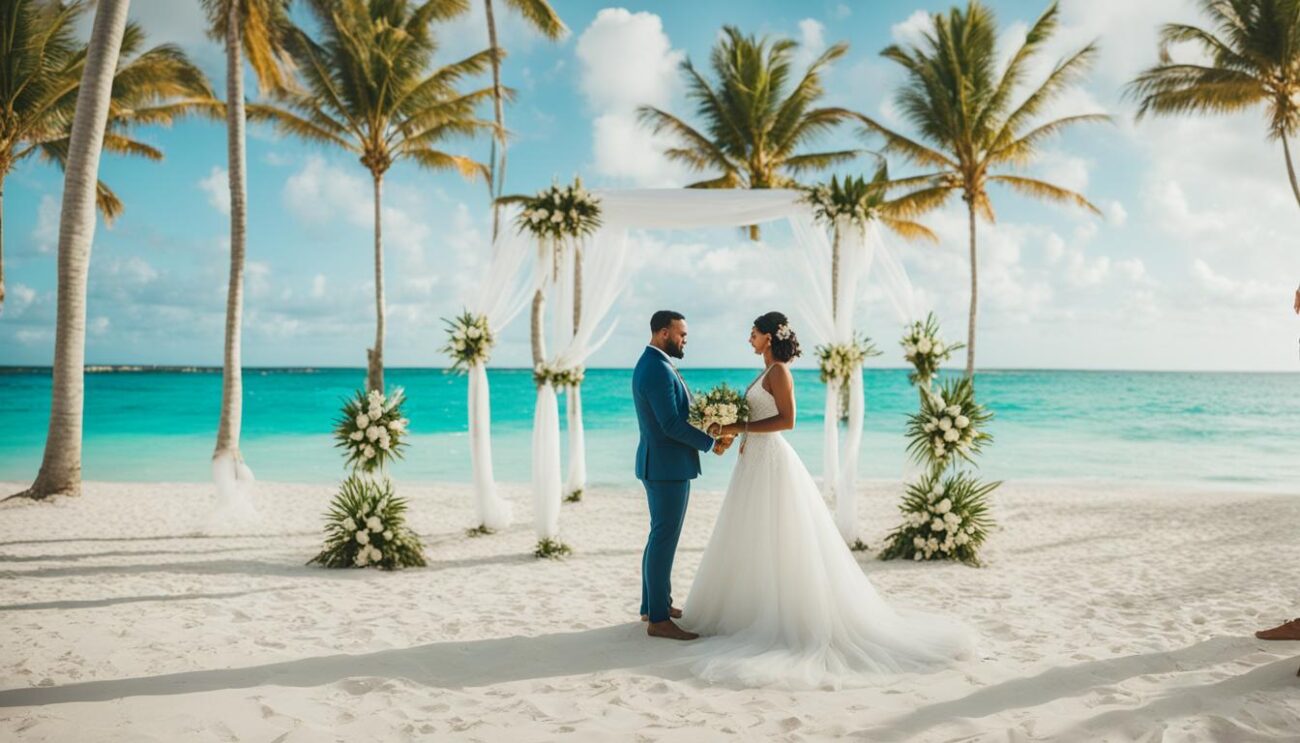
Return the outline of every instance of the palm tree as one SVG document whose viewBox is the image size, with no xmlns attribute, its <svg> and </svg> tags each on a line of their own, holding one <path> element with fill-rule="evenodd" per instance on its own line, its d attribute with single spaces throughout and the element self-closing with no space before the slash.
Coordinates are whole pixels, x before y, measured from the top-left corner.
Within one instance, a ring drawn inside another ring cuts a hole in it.
<svg viewBox="0 0 1300 743">
<path fill-rule="evenodd" d="M 1142 72 L 1129 86 L 1128 94 L 1140 100 L 1137 120 L 1149 113 L 1163 115 L 1236 113 L 1261 104 L 1267 109 L 1269 138 L 1281 141 L 1289 182 L 1299 205 L 1300 189 L 1287 140 L 1300 128 L 1300 3 L 1293 0 L 1201 0 L 1202 9 L 1211 21 L 1213 31 L 1185 24 L 1166 24 L 1160 34 L 1159 64 Z M 1184 42 L 1196 45 L 1209 60 L 1208 64 L 1174 62 L 1169 47 Z"/>
<path fill-rule="evenodd" d="M 288 80 L 282 43 L 287 26 L 287 0 L 201 0 L 210 26 L 209 36 L 224 43 L 226 52 L 226 106 L 228 181 L 230 193 L 230 241 L 231 259 L 227 297 L 223 368 L 223 388 L 221 412 L 213 460 L 227 456 L 238 472 L 242 459 L 239 448 L 242 419 L 241 329 L 244 267 L 245 263 L 247 198 L 243 55 L 247 55 L 250 65 L 263 90 L 279 90 L 286 87 Z"/>
<path fill-rule="evenodd" d="M 99 0 L 88 46 L 80 47 L 71 39 L 68 23 L 85 10 L 82 4 L 47 3 L 41 6 L 5 3 L 1 12 L 9 44 L 20 34 L 34 47 L 32 55 L 5 56 L 5 93 L 10 101 L 23 101 L 24 121 L 19 130 L 17 109 L 4 125 L 25 133 L 23 140 L 6 140 L 10 163 L 36 149 L 66 170 L 59 228 L 57 316 L 51 392 L 51 414 L 41 469 L 31 487 L 15 496 L 42 499 L 56 494 L 79 495 L 81 486 L 81 449 L 83 410 L 86 289 L 97 207 L 108 213 L 120 213 L 121 203 L 97 178 L 102 150 L 131 152 L 157 159 L 162 154 L 123 135 L 122 130 L 134 124 L 166 122 L 195 108 L 210 107 L 212 98 L 201 73 L 173 46 L 158 47 L 119 67 L 120 59 L 133 53 L 144 40 L 139 28 L 126 22 L 129 0 Z M 28 95 L 54 110 L 45 116 L 28 108 Z"/>
<path fill-rule="evenodd" d="M 506 94 L 500 80 L 500 63 L 505 55 L 498 42 L 493 0 L 484 0 L 485 15 L 489 41 L 489 49 L 493 54 L 492 71 L 494 118 L 497 134 L 492 138 L 487 183 L 493 206 L 493 238 L 495 239 L 499 231 L 500 200 L 503 196 L 506 161 L 506 145 L 503 106 Z M 547 0 L 504 0 L 505 4 L 520 14 L 531 27 L 550 41 L 558 41 L 568 33 L 568 29 Z"/>
<path fill-rule="evenodd" d="M 823 92 L 821 74 L 827 65 L 847 53 L 847 43 L 833 44 L 812 62 L 797 83 L 790 87 L 793 73 L 791 57 L 798 43 L 784 38 L 773 41 L 743 34 L 733 26 L 724 26 L 723 37 L 713 47 L 710 62 L 717 84 L 705 79 L 686 58 L 681 65 L 697 115 L 705 124 L 702 132 L 677 116 L 650 105 L 639 108 L 640 119 L 656 133 L 669 132 L 679 143 L 664 152 L 670 160 L 687 165 L 692 171 L 708 173 L 708 179 L 689 184 L 688 188 L 781 188 L 796 185 L 795 177 L 854 159 L 861 151 L 799 152 L 802 146 L 851 117 L 851 111 L 838 107 L 815 107 Z M 759 227 L 749 227 L 752 239 L 759 238 Z"/>
<path fill-rule="evenodd" d="M 1018 104 L 1012 105 L 1013 96 L 1026 79 L 1030 62 L 1039 54 L 1058 26 L 1058 4 L 1052 3 L 1029 30 L 1003 70 L 997 70 L 997 26 L 992 13 L 977 0 L 971 0 L 965 10 L 953 8 L 946 15 L 935 14 L 921 44 L 888 46 L 881 54 L 905 68 L 906 82 L 895 98 L 903 118 L 920 132 L 920 141 L 905 136 L 864 115 L 857 114 L 866 134 L 884 138 L 884 152 L 894 152 L 935 172 L 907 180 L 926 185 L 909 195 L 913 205 L 938 205 L 959 191 L 968 211 L 971 290 L 968 324 L 966 376 L 974 375 L 978 294 L 976 234 L 976 216 L 996 221 L 986 185 L 997 182 L 1029 197 L 1080 206 L 1100 215 L 1099 210 L 1079 193 L 1042 180 L 1017 174 L 993 172 L 1001 166 L 1019 167 L 1031 163 L 1043 142 L 1075 123 L 1109 121 L 1107 114 L 1077 114 L 1038 123 L 1039 114 L 1086 71 L 1098 52 L 1094 42 L 1057 61 L 1045 79 Z"/>
<path fill-rule="evenodd" d="M 287 46 L 303 78 L 305 91 L 286 91 L 278 95 L 292 111 L 253 106 L 249 113 L 273 120 L 283 131 L 355 153 L 372 176 L 374 204 L 374 267 L 377 323 L 374 347 L 368 350 L 367 389 L 383 391 L 383 351 L 385 322 L 381 209 L 383 176 L 397 160 L 407 160 L 432 171 L 456 170 L 469 179 L 485 175 L 485 166 L 465 156 L 450 154 L 437 148 L 446 138 L 494 131 L 491 123 L 475 117 L 475 107 L 493 94 L 490 87 L 463 94 L 455 87 L 462 77 L 486 72 L 494 56 L 489 49 L 439 69 L 429 69 L 437 46 L 430 27 L 433 21 L 448 19 L 467 10 L 466 0 L 431 0 L 416 4 L 406 0 L 311 0 L 307 3 L 321 30 L 319 42 L 297 28 L 287 38 Z"/>
<path fill-rule="evenodd" d="M 86 2 L 63 3 L 56 0 L 7 0 L 0 5 L 0 93 L 0 226 L 5 177 L 22 161 L 36 154 L 62 168 L 68 164 L 71 128 L 87 57 L 87 46 L 76 39 L 75 25 L 90 8 Z M 192 101 L 210 98 L 210 90 L 201 72 L 190 64 L 178 47 L 166 44 L 139 53 L 145 39 L 140 27 L 128 23 L 122 33 L 120 56 L 115 53 L 107 124 L 102 146 L 110 152 L 161 160 L 162 152 L 127 135 L 135 125 L 155 123 L 166 124 L 197 107 Z M 107 222 L 122 213 L 123 205 L 110 188 L 99 181 L 96 185 L 96 203 Z M 0 229 L 0 309 L 4 298 L 3 233 Z M 130 60 L 118 66 L 118 58 Z"/>
</svg>

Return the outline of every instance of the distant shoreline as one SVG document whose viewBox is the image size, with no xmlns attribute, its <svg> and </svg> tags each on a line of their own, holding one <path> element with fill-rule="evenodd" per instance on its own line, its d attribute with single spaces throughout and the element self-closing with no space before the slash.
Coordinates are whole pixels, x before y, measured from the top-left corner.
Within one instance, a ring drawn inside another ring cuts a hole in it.
<svg viewBox="0 0 1300 743">
<path fill-rule="evenodd" d="M 995 367 L 977 370 L 978 374 L 997 373 L 1037 373 L 1048 372 L 1114 374 L 1212 374 L 1235 375 L 1300 375 L 1300 370 L 1258 370 L 1208 369 L 1201 370 L 1169 369 Z M 223 370 L 222 366 L 126 364 L 86 364 L 86 372 L 96 374 L 125 373 L 173 373 L 220 374 Z M 292 366 L 242 367 L 245 372 L 304 373 L 351 371 L 364 374 L 365 367 L 323 366 Z M 51 373 L 51 366 L 0 365 L 0 374 L 37 373 Z M 452 372 L 451 366 L 386 366 L 389 371 L 435 371 Z M 689 369 L 708 370 L 725 370 L 748 369 L 752 366 L 698 366 L 690 365 Z M 531 372 L 531 367 L 515 366 L 491 366 L 490 371 L 503 371 Z M 911 367 L 899 366 L 866 366 L 865 370 L 892 371 L 908 371 Z M 587 371 L 632 371 L 632 366 L 622 367 L 587 367 Z M 815 371 L 816 367 L 809 365 L 802 367 L 806 371 Z"/>
</svg>

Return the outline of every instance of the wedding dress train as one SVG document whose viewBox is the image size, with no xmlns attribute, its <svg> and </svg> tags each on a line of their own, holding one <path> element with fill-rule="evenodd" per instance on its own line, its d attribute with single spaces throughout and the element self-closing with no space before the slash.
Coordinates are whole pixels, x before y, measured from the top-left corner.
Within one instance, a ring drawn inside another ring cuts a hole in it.
<svg viewBox="0 0 1300 743">
<path fill-rule="evenodd" d="M 797 688 L 835 687 L 868 684 L 874 676 L 948 663 L 973 651 L 973 633 L 960 623 L 938 616 L 892 608 L 878 593 L 845 544 L 813 479 L 796 453 L 779 433 L 751 433 L 746 436 L 714 529 L 683 610 L 683 627 L 707 636 L 694 644 L 692 671 L 706 680 L 752 686 L 776 685 Z M 778 413 L 774 397 L 761 386 L 767 370 L 746 391 L 751 420 L 760 420 Z"/>
</svg>

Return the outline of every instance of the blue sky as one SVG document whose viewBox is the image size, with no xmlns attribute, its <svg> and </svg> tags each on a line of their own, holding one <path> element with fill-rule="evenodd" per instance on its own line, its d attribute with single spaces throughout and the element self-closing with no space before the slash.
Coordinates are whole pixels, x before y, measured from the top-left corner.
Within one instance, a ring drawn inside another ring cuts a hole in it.
<svg viewBox="0 0 1300 743">
<path fill-rule="evenodd" d="M 1117 123 L 1080 128 L 1053 142 L 1033 172 L 1086 192 L 1106 213 L 1099 218 L 994 192 L 999 223 L 980 226 L 981 281 L 980 363 L 982 367 L 1295 370 L 1300 322 L 1289 310 L 1300 272 L 1300 214 L 1286 184 L 1280 146 L 1265 139 L 1262 115 L 1133 123 L 1133 104 L 1120 96 L 1123 84 L 1154 58 L 1158 23 L 1198 18 L 1193 0 L 1066 0 L 1053 58 L 1097 38 L 1102 54 L 1089 79 L 1060 103 L 1058 113 L 1107 110 Z M 797 39 L 804 59 L 837 40 L 852 46 L 827 76 L 828 100 L 896 123 L 889 98 L 900 76 L 878 52 L 891 42 L 910 39 L 927 12 L 945 9 L 945 2 L 647 2 L 622 4 L 555 1 L 572 34 L 558 45 L 534 37 L 507 11 L 502 27 L 506 82 L 519 92 L 506 117 L 513 133 L 507 191 L 528 191 L 578 175 L 595 187 L 672 186 L 689 177 L 657 155 L 659 142 L 634 124 L 634 105 L 648 101 L 685 113 L 678 62 L 686 55 L 703 67 L 721 25 Z M 127 213 L 96 235 L 90 280 L 88 362 L 220 365 L 227 268 L 224 127 L 211 122 L 189 121 L 139 134 L 167 152 L 162 164 L 107 156 L 100 173 L 122 196 Z M 351 156 L 295 141 L 254 126 L 248 139 L 250 210 L 244 360 L 247 366 L 361 366 L 373 332 L 369 178 Z M 589 362 L 594 366 L 630 366 L 644 338 L 641 326 L 654 308 L 677 307 L 692 319 L 691 365 L 752 364 L 745 341 L 751 318 L 767 309 L 795 309 L 789 294 L 801 291 L 780 270 L 784 245 L 775 230 L 770 245 L 752 246 L 730 230 L 636 235 L 637 274 L 614 311 L 622 319 L 616 336 Z M 387 362 L 399 366 L 441 366 L 442 318 L 453 314 L 478 278 L 490 228 L 484 187 L 398 165 L 387 180 L 385 209 L 390 313 Z M 5 255 L 9 297 L 0 320 L 0 364 L 47 365 L 52 353 L 60 173 L 30 160 L 5 182 Z M 926 306 L 936 310 L 953 340 L 964 334 L 968 281 L 964 216 L 957 202 L 924 220 L 943 237 L 940 247 L 895 244 Z M 135 0 L 131 10 L 155 42 L 180 43 L 223 89 L 220 47 L 205 38 L 198 2 Z M 441 29 L 443 61 L 460 58 L 486 45 L 479 3 L 472 14 Z M 900 327 L 878 290 L 869 289 L 859 322 L 885 349 L 895 349 Z M 1008 43 L 1044 8 L 1041 2 L 992 2 Z M 528 364 L 526 318 L 508 326 L 493 362 L 507 366 Z M 486 159 L 486 142 L 461 142 L 447 148 Z M 871 146 L 847 129 L 824 144 Z M 891 352 L 874 364 L 900 365 Z"/>
</svg>

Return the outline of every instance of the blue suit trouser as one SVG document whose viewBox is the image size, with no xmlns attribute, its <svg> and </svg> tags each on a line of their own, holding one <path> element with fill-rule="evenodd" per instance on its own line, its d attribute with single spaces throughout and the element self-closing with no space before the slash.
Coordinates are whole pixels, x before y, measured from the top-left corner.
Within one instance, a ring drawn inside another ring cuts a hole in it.
<svg viewBox="0 0 1300 743">
<path fill-rule="evenodd" d="M 648 615 L 650 623 L 670 619 L 671 595 L 671 572 L 689 498 L 690 480 L 642 480 L 647 494 L 650 517 L 650 529 L 642 564 L 642 598 L 640 614 Z"/>
</svg>

